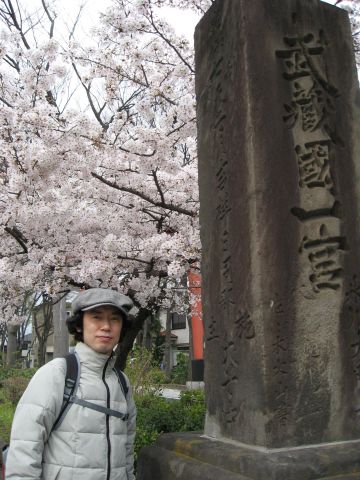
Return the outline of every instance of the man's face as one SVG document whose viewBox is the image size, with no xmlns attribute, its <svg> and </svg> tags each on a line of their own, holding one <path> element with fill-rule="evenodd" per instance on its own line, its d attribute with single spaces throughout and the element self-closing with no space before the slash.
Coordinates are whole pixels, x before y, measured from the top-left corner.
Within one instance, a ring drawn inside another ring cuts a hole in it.
<svg viewBox="0 0 360 480">
<path fill-rule="evenodd" d="M 102 306 L 84 312 L 83 319 L 83 332 L 84 342 L 96 352 L 110 355 L 113 349 L 119 342 L 123 321 L 121 313 L 118 309 L 110 306 Z"/>
</svg>

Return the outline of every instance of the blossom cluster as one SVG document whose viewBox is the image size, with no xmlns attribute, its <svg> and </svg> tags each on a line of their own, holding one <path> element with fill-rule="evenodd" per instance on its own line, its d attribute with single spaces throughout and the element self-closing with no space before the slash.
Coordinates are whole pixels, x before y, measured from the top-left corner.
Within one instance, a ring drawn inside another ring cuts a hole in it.
<svg viewBox="0 0 360 480">
<path fill-rule="evenodd" d="M 54 26 L 60 19 L 56 1 L 46 2 L 47 14 L 40 10 L 27 11 L 25 2 L 17 2 L 19 10 L 4 9 L 0 17 L 0 135 L 1 153 L 0 166 L 1 256 L 0 305 L 3 321 L 14 321 L 26 291 L 42 291 L 50 295 L 75 286 L 99 286 L 116 288 L 130 294 L 138 307 L 147 308 L 172 305 L 183 301 L 173 287 L 200 258 L 196 148 L 196 121 L 194 87 L 194 48 L 161 17 L 161 7 L 166 6 L 205 11 L 212 1 L 113 0 L 87 41 L 77 39 L 74 30 L 66 41 Z"/>
</svg>

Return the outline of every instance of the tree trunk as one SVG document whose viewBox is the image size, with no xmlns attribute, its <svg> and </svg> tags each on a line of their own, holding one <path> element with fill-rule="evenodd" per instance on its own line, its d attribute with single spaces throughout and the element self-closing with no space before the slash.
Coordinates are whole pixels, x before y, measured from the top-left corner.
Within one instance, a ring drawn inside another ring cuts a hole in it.
<svg viewBox="0 0 360 480">
<path fill-rule="evenodd" d="M 8 323 L 7 327 L 8 333 L 7 354 L 6 361 L 7 365 L 11 365 L 11 366 L 15 365 L 17 357 L 18 350 L 17 335 L 19 327 L 20 326 L 16 325 Z"/>
<path fill-rule="evenodd" d="M 47 345 L 46 340 L 44 341 L 39 342 L 38 346 L 37 357 L 38 367 L 40 367 L 44 365 L 46 360 L 46 347 Z"/>
<path fill-rule="evenodd" d="M 24 344 L 24 340 L 31 318 L 31 310 L 34 305 L 36 301 L 37 296 L 30 292 L 26 292 L 24 298 L 23 303 L 21 309 L 21 316 L 27 317 L 20 326 L 18 330 L 18 344 L 20 347 Z"/>
<path fill-rule="evenodd" d="M 66 295 L 63 295 L 53 306 L 53 317 L 54 339 L 54 358 L 59 357 L 63 357 L 68 353 L 69 349 L 69 335 L 66 324 Z"/>
<path fill-rule="evenodd" d="M 38 367 L 42 366 L 46 360 L 46 352 L 47 340 L 49 336 L 53 331 L 53 307 L 52 302 L 50 297 L 44 294 L 43 295 L 43 300 L 42 304 L 33 311 L 33 327 L 37 338 L 38 346 Z"/>
<path fill-rule="evenodd" d="M 171 361 L 171 314 L 168 310 L 167 315 L 166 323 L 165 340 L 165 348 L 164 353 L 165 371 L 167 379 L 168 380 L 170 380 L 171 374 L 171 366 L 172 368 Z"/>
<path fill-rule="evenodd" d="M 147 344 L 149 327 L 149 317 L 147 317 L 144 322 L 143 326 L 143 330 L 142 345 L 141 343 L 142 348 L 147 348 Z M 150 320 L 151 322 L 151 318 L 150 316 Z"/>
<path fill-rule="evenodd" d="M 116 350 L 116 364 L 119 365 L 120 369 L 123 370 L 125 369 L 128 355 L 132 348 L 135 340 L 145 321 L 151 313 L 151 311 L 146 309 L 140 309 L 138 314 L 131 322 L 131 328 L 127 332 L 124 338 L 121 342 Z"/>
<path fill-rule="evenodd" d="M 4 364 L 6 363 L 5 352 L 5 347 L 7 336 L 7 326 L 5 323 L 5 322 L 0 324 L 0 351 L 2 363 Z"/>
</svg>

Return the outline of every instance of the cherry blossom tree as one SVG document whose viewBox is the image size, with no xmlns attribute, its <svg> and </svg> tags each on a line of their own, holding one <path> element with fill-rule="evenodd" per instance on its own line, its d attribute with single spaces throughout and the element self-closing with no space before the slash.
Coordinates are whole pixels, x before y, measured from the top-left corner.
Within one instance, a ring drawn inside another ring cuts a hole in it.
<svg viewBox="0 0 360 480">
<path fill-rule="evenodd" d="M 348 12 L 351 24 L 353 37 L 354 48 L 356 63 L 359 70 L 360 66 L 360 5 L 358 0 L 333 0 L 329 3 L 332 3 L 336 6 L 342 8 Z"/>
<path fill-rule="evenodd" d="M 162 7 L 191 9 L 197 15 L 205 14 L 212 0 L 112 0 L 109 8 L 101 14 L 99 23 L 88 38 L 77 38 L 76 26 L 81 19 L 81 7 L 68 26 L 61 21 L 60 1 L 40 0 L 31 11 L 21 1 L 3 0 L 0 10 L 0 145 L 0 203 L 2 227 L 0 231 L 0 267 L 3 274 L 0 283 L 0 307 L 3 320 L 22 322 L 22 316 L 18 315 L 25 293 L 32 290 L 53 296 L 73 287 L 103 286 L 119 289 L 133 298 L 136 305 L 134 327 L 122 346 L 125 356 L 145 318 L 158 307 L 183 306 L 183 299 L 176 288 L 178 281 L 189 269 L 199 265 L 200 255 L 196 153 L 196 127 L 193 46 L 170 26 L 162 14 Z M 358 17 L 355 2 L 340 0 L 339 4 L 351 12 L 356 35 Z"/>
<path fill-rule="evenodd" d="M 7 0 L 1 14 L 4 26 L 1 35 L 1 75 L 0 79 L 2 166 L 1 204 L 3 228 L 0 234 L 2 253 L 0 261 L 5 280 L 0 284 L 4 320 L 14 319 L 24 293 L 30 289 L 54 294 L 71 286 L 107 286 L 121 289 L 133 297 L 139 310 L 133 336 L 145 317 L 159 305 L 168 306 L 176 301 L 176 291 L 171 287 L 199 258 L 197 178 L 196 174 L 194 77 L 193 52 L 186 40 L 177 36 L 156 11 L 160 6 L 170 2 L 126 2 L 114 1 L 87 46 L 76 41 L 73 30 L 69 29 L 69 42 L 67 46 L 56 37 L 56 5 L 42 1 L 42 8 L 30 14 L 20 8 L 16 10 L 12 1 Z M 88 106 L 82 111 L 73 107 L 69 93 L 75 78 L 83 91 Z M 179 2 L 199 9 L 211 2 Z"/>
</svg>

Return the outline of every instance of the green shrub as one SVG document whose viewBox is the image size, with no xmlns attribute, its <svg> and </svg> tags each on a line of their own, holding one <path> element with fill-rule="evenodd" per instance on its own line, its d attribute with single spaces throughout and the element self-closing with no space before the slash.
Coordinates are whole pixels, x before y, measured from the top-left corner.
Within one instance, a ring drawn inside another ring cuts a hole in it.
<svg viewBox="0 0 360 480">
<path fill-rule="evenodd" d="M 203 391 L 186 391 L 181 393 L 180 400 L 168 400 L 160 396 L 161 385 L 166 383 L 166 374 L 157 366 L 151 351 L 146 349 L 136 348 L 132 351 L 126 370 L 134 392 L 135 401 L 137 408 L 137 426 L 135 442 L 135 459 L 142 447 L 153 444 L 161 433 L 192 431 L 202 431 L 204 427 L 205 411 L 204 395 Z M 177 359 L 177 365 L 172 371 L 171 379 L 173 383 L 184 384 L 188 377 L 188 356 L 179 352 Z"/>
<path fill-rule="evenodd" d="M 0 369 L 0 438 L 6 443 L 8 443 L 10 439 L 11 426 L 16 406 L 30 379 L 37 369 L 29 369 L 11 368 L 6 366 Z"/>
<path fill-rule="evenodd" d="M 176 356 L 177 364 L 171 371 L 171 383 L 176 384 L 185 385 L 187 380 L 188 380 L 189 366 L 189 356 L 183 353 L 178 353 L 177 358 Z"/>
<path fill-rule="evenodd" d="M 204 391 L 198 390 L 194 390 L 188 391 L 181 392 L 180 403 L 182 415 L 183 415 L 182 420 L 181 429 L 177 431 L 201 431 L 204 429 L 204 425 L 206 409 L 205 404 Z"/>
<path fill-rule="evenodd" d="M 10 439 L 10 436 L 12 421 L 14 415 L 15 407 L 9 402 L 0 402 L 0 436 L 1 440 L 5 443 L 9 443 Z"/>
<path fill-rule="evenodd" d="M 29 382 L 29 379 L 24 377 L 12 377 L 6 379 L 2 381 L 2 385 L 4 390 L 4 395 L 7 400 L 11 402 L 12 405 L 16 407 L 16 406 L 27 386 Z"/>
<path fill-rule="evenodd" d="M 145 395 L 135 396 L 135 400 L 137 407 L 137 430 L 135 442 L 135 459 L 140 449 L 145 446 L 154 443 L 160 434 L 172 432 L 191 431 L 202 431 L 204 427 L 205 413 L 204 391 L 186 391 L 181 393 L 180 400 L 168 400 L 152 393 Z"/>
<path fill-rule="evenodd" d="M 128 361 L 127 366 L 125 371 L 129 378 L 134 394 L 139 395 L 146 395 L 151 392 L 159 390 L 159 386 L 165 382 L 166 376 L 165 374 L 155 363 L 152 352 L 147 349 L 135 347 L 137 348 L 134 348 Z"/>
<path fill-rule="evenodd" d="M 35 368 L 30 368 L 24 369 L 20 368 L 16 368 L 4 366 L 0 370 L 0 387 L 2 381 L 8 378 L 17 377 L 22 377 L 26 378 L 31 379 L 37 369 Z"/>
<path fill-rule="evenodd" d="M 151 374 L 151 379 L 152 385 L 162 385 L 166 383 L 166 373 L 158 367 L 156 366 L 155 365 L 152 369 Z"/>
<path fill-rule="evenodd" d="M 25 390 L 31 378 L 35 374 L 36 369 L 21 369 L 5 367 L 0 371 L 0 390 L 2 391 L 4 399 L 11 402 L 15 407 L 18 402 L 20 398 Z"/>
</svg>

